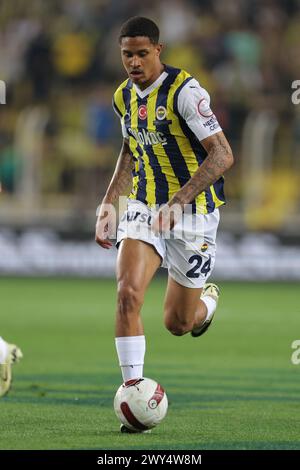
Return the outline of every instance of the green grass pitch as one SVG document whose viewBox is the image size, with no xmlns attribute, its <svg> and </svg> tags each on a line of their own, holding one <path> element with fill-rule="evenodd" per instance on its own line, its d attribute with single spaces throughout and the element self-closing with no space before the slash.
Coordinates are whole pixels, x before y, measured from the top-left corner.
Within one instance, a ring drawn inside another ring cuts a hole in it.
<svg viewBox="0 0 300 470">
<path fill-rule="evenodd" d="M 113 410 L 113 397 L 121 381 L 114 345 L 115 282 L 102 280 L 42 279 L 8 279 L 0 278 L 0 335 L 19 345 L 24 353 L 23 361 L 14 367 L 14 383 L 10 394 L 0 401 L 0 449 L 300 449 L 300 407 L 299 403 L 300 367 L 291 363 L 292 342 L 300 337 L 300 320 L 299 287 L 295 284 L 245 284 L 221 283 L 221 300 L 213 325 L 203 337 L 194 339 L 190 335 L 175 337 L 164 329 L 162 317 L 165 278 L 156 278 L 149 289 L 143 310 L 147 347 L 144 374 L 160 382 L 166 390 L 170 402 L 168 414 L 164 422 L 149 435 L 125 435 L 119 433 L 119 425 Z"/>
</svg>

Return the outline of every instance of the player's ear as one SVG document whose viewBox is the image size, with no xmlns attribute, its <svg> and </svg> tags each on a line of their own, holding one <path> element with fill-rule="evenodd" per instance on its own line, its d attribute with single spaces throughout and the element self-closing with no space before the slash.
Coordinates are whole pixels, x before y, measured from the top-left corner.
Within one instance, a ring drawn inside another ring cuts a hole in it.
<svg viewBox="0 0 300 470">
<path fill-rule="evenodd" d="M 163 48 L 163 44 L 157 44 L 156 47 L 157 55 L 159 56 L 161 53 Z"/>
</svg>

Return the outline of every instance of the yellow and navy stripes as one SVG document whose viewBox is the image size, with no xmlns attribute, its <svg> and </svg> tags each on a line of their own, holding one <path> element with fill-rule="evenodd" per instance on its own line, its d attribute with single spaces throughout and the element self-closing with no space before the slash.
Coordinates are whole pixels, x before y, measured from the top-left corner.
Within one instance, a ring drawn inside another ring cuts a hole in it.
<svg viewBox="0 0 300 470">
<path fill-rule="evenodd" d="M 135 161 L 135 169 L 133 173 L 133 187 L 130 198 L 139 200 L 150 206 L 160 205 L 165 203 L 189 180 L 206 157 L 206 152 L 202 145 L 181 116 L 178 110 L 178 96 L 181 90 L 192 78 L 186 71 L 167 66 L 165 70 L 168 74 L 164 81 L 144 98 L 139 96 L 129 79 L 122 83 L 114 95 L 113 104 L 125 127 L 129 137 L 129 145 Z M 222 177 L 209 188 L 199 195 L 192 201 L 193 212 L 202 213 L 209 213 L 225 202 Z"/>
</svg>

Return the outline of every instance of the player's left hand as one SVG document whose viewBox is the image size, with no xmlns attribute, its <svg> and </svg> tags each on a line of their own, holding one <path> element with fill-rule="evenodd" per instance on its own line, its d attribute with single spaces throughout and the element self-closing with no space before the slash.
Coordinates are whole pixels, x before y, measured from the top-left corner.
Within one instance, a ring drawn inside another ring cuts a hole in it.
<svg viewBox="0 0 300 470">
<path fill-rule="evenodd" d="M 171 204 L 169 203 L 162 206 L 154 217 L 151 227 L 151 230 L 156 234 L 163 234 L 168 232 L 173 229 L 173 228 L 180 219 L 182 214 L 182 207 L 178 204 Z"/>
</svg>

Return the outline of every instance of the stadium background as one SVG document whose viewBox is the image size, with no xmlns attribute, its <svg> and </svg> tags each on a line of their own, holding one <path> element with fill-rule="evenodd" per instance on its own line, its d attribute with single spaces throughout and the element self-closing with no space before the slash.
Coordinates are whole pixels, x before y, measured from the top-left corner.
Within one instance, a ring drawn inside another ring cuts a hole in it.
<svg viewBox="0 0 300 470">
<path fill-rule="evenodd" d="M 205 365 L 192 362 L 204 382 L 205 410 L 204 422 L 211 432 L 198 436 L 196 422 L 193 436 L 182 445 L 215 448 L 282 448 L 299 447 L 295 409 L 299 371 L 290 361 L 292 341 L 299 337 L 299 312 L 297 292 L 300 275 L 300 172 L 300 106 L 292 103 L 292 81 L 299 79 L 300 63 L 299 44 L 300 0 L 167 1 L 107 0 L 2 0 L 0 6 L 0 79 L 6 83 L 6 104 L 0 104 L 0 251 L 1 335 L 19 343 L 25 354 L 12 394 L 1 404 L 2 419 L 10 424 L 11 412 L 20 427 L 6 430 L 3 448 L 87 447 L 92 440 L 94 446 L 129 447 L 125 441 L 112 441 L 109 432 L 104 438 L 98 428 L 97 443 L 91 438 L 92 417 L 103 406 L 106 430 L 112 417 L 110 398 L 120 379 L 113 349 L 114 282 L 102 277 L 113 278 L 116 252 L 101 250 L 94 241 L 95 212 L 111 177 L 121 144 L 120 125 L 110 106 L 115 87 L 126 78 L 120 59 L 117 40 L 120 25 L 129 17 L 137 14 L 150 17 L 158 22 L 164 47 L 163 61 L 191 72 L 211 94 L 213 108 L 232 146 L 236 163 L 226 177 L 227 206 L 223 208 L 214 278 L 223 286 L 225 300 L 219 329 L 203 340 L 200 349 L 205 358 Z M 163 286 L 157 280 L 150 291 L 144 311 L 146 325 L 155 337 L 156 350 L 149 353 L 149 375 L 163 378 L 176 403 L 176 370 L 171 353 L 178 343 L 161 332 L 163 325 L 153 326 L 153 308 L 160 323 Z M 61 441 L 59 433 L 49 434 L 38 419 L 39 409 L 41 405 L 46 420 L 61 414 L 68 417 L 59 428 L 62 433 L 67 422 L 76 429 L 78 441 Z M 221 436 L 221 429 L 227 429 L 230 410 L 224 411 L 224 404 L 234 399 L 234 390 L 245 395 L 239 410 L 245 433 Z M 189 387 L 191 404 L 196 390 L 201 394 L 203 390 L 192 373 L 186 372 L 186 360 L 195 354 L 195 346 L 183 338 L 184 353 L 175 360 Z M 168 434 L 167 423 L 152 445 L 180 446 L 183 436 Z M 19 411 L 36 420 L 42 441 L 30 433 L 19 416 Z M 88 429 L 79 429 L 69 401 L 75 400 L 83 406 L 75 411 L 82 421 L 88 416 Z M 266 421 L 259 438 L 254 429 L 257 417 L 265 409 Z M 277 436 L 276 403 L 283 407 L 281 419 L 286 425 Z M 219 384 L 218 408 L 214 408 L 210 392 Z M 224 422 L 215 423 L 212 411 L 222 409 Z M 159 359 L 161 337 L 171 349 L 163 348 L 164 366 Z M 149 444 L 140 436 L 131 440 L 136 447 Z M 276 393 L 261 398 L 271 383 Z M 175 421 L 179 424 L 182 408 L 178 407 Z M 193 420 L 194 412 L 191 408 L 188 419 Z M 103 399 L 98 408 L 99 390 Z M 257 399 L 253 409 L 253 392 Z M 270 431 L 274 423 L 276 434 Z"/>
</svg>

